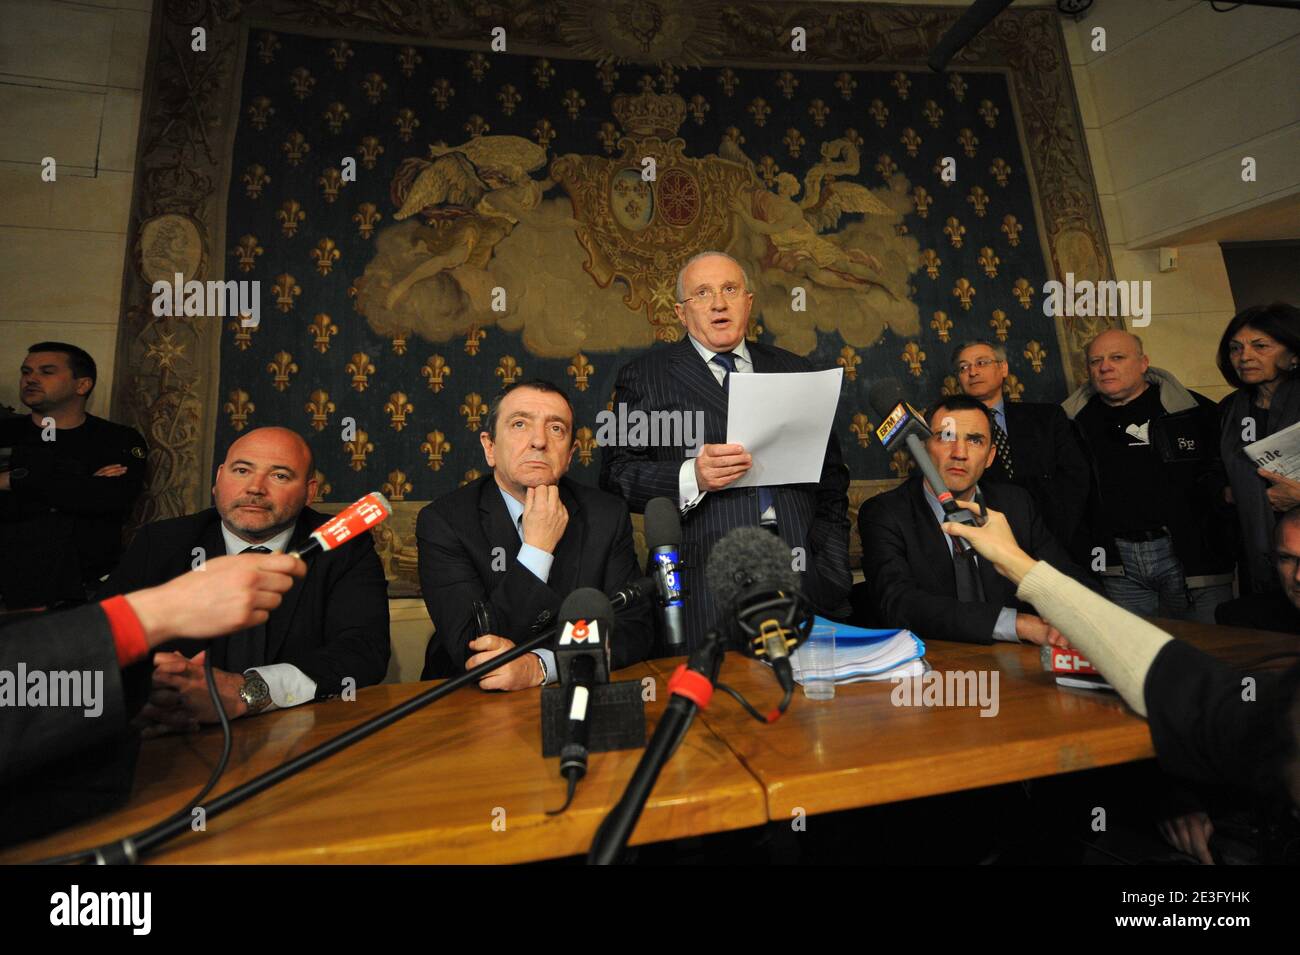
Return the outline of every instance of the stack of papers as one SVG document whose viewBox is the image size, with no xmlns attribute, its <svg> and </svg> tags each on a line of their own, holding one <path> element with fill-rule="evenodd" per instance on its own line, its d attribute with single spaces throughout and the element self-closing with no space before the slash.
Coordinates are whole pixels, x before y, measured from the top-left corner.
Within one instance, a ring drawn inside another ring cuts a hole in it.
<svg viewBox="0 0 1300 955">
<path fill-rule="evenodd" d="M 856 627 L 816 617 L 813 626 L 828 626 L 836 628 L 835 669 L 835 683 L 842 684 L 869 681 L 887 681 L 899 677 L 919 676 L 928 670 L 928 665 L 924 659 L 925 645 L 916 635 L 907 630 L 873 630 Z M 807 652 L 806 644 L 791 656 L 796 683 L 803 684 L 801 655 Z"/>
</svg>

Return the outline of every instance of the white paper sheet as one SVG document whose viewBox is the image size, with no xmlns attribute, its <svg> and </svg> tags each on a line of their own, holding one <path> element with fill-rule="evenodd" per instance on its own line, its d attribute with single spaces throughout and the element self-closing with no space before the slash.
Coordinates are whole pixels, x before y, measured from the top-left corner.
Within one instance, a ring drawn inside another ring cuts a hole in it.
<svg viewBox="0 0 1300 955">
<path fill-rule="evenodd" d="M 742 444 L 754 460 L 750 471 L 733 483 L 731 487 L 750 487 L 819 482 L 827 444 L 839 398 L 844 368 L 816 372 L 732 374 L 729 385 L 727 443 Z"/>
<path fill-rule="evenodd" d="M 1300 479 L 1300 421 L 1274 434 L 1245 446 L 1240 450 L 1258 466 L 1293 479 Z"/>
</svg>

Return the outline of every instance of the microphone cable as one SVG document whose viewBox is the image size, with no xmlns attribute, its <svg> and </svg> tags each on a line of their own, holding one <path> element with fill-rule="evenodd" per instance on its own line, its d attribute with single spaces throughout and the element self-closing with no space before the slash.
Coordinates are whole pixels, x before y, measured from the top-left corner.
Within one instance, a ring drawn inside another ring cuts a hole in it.
<svg viewBox="0 0 1300 955">
<path fill-rule="evenodd" d="M 217 690 L 210 652 L 205 652 L 204 665 L 205 680 L 210 699 L 217 714 L 223 733 L 223 743 L 220 757 L 204 786 L 186 805 L 154 825 L 103 845 L 35 861 L 37 865 L 87 864 L 93 861 L 99 865 L 134 863 L 138 860 L 137 844 L 143 841 L 151 842 L 158 833 L 187 817 L 192 817 L 192 813 L 213 790 L 226 770 L 233 745 L 233 734 L 231 722 Z"/>
</svg>

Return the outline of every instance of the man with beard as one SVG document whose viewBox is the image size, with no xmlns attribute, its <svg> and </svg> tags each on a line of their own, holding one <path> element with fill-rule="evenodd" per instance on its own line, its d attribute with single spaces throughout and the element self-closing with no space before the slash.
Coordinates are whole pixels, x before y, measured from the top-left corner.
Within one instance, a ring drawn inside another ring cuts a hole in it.
<svg viewBox="0 0 1300 955">
<path fill-rule="evenodd" d="M 207 649 L 184 640 L 153 654 L 153 689 L 142 715 L 148 721 L 182 730 L 217 721 L 204 680 L 203 653 L 212 652 L 217 685 L 227 714 L 238 717 L 340 694 L 345 685 L 355 689 L 382 681 L 390 654 L 387 583 L 370 534 L 366 534 L 346 546 L 309 557 L 307 575 L 296 581 L 266 622 L 210 644 Z M 161 584 L 219 555 L 251 552 L 286 552 L 298 549 L 329 516 L 305 506 L 316 492 L 312 452 L 302 437 L 286 428 L 270 427 L 252 430 L 232 443 L 215 479 L 214 508 L 142 527 L 101 594 L 100 598 Z"/>
</svg>

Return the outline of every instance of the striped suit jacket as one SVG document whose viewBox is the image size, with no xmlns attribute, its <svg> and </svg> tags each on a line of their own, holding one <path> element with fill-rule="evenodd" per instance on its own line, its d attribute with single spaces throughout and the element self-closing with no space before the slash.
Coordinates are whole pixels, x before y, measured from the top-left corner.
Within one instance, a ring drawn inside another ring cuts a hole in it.
<svg viewBox="0 0 1300 955">
<path fill-rule="evenodd" d="M 849 563 L 848 474 L 836 436 L 831 432 L 819 482 L 774 487 L 774 502 L 781 536 L 791 548 L 804 548 L 803 590 L 820 614 L 847 618 L 852 575 Z M 625 402 L 628 412 L 682 412 L 683 416 L 703 411 L 704 443 L 725 443 L 728 396 L 686 336 L 672 345 L 655 348 L 621 368 L 615 386 L 615 409 Z M 710 492 L 682 518 L 686 626 L 688 645 L 693 650 L 712 626 L 718 626 L 720 609 L 705 584 L 704 567 L 713 545 L 733 528 L 758 524 L 758 493 L 751 487 Z M 649 499 L 660 496 L 679 502 L 678 474 L 687 454 L 684 447 L 631 447 L 615 445 L 602 449 L 601 487 L 624 496 L 633 512 L 643 512 Z M 814 371 L 808 360 L 777 348 L 751 342 L 747 345 L 756 373 Z"/>
</svg>

